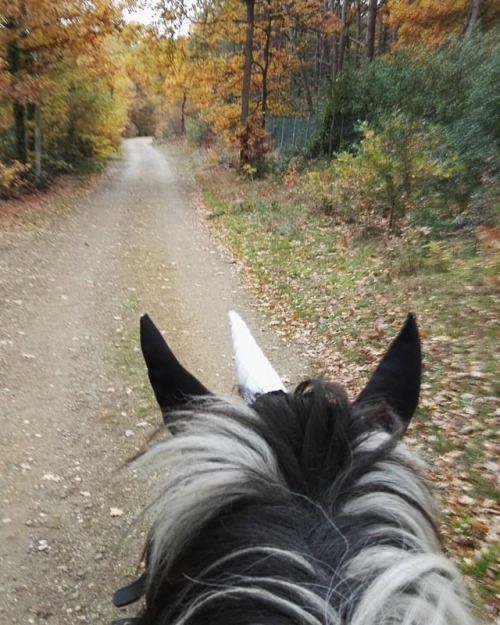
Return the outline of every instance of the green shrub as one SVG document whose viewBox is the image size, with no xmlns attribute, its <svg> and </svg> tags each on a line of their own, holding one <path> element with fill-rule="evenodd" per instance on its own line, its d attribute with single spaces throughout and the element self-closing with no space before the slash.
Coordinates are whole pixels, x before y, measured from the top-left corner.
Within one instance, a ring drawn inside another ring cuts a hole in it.
<svg viewBox="0 0 500 625">
<path fill-rule="evenodd" d="M 198 119 L 192 117 L 186 118 L 186 134 L 188 139 L 190 143 L 197 146 L 201 146 L 208 143 L 207 138 L 210 131 L 208 125 L 204 122 Z"/>
<path fill-rule="evenodd" d="M 443 197 L 447 191 L 446 184 L 443 190 L 440 185 L 459 173 L 462 167 L 456 155 L 445 155 L 442 138 L 438 129 L 430 126 L 426 128 L 399 115 L 385 122 L 378 133 L 364 125 L 362 129 L 362 140 L 356 153 L 342 152 L 333 160 L 328 171 L 323 175 L 315 171 L 309 173 L 309 191 L 311 199 L 325 210 L 330 210 L 346 219 L 357 219 L 369 222 L 372 216 L 387 217 L 389 232 L 398 231 L 402 219 L 409 213 L 417 213 L 424 205 L 431 217 L 444 218 L 440 213 L 446 204 Z"/>
<path fill-rule="evenodd" d="M 440 47 L 430 50 L 418 47 L 400 48 L 390 55 L 379 57 L 359 68 L 345 67 L 341 74 L 325 91 L 319 108 L 318 133 L 312 147 L 312 154 L 331 154 L 343 150 L 352 152 L 363 137 L 359 122 L 366 123 L 376 133 L 385 132 L 387 121 L 399 114 L 418 126 L 439 128 L 443 149 L 458 156 L 463 165 L 457 175 L 450 177 L 447 192 L 449 201 L 456 204 L 463 210 L 482 186 L 485 176 L 498 180 L 500 165 L 500 91 L 494 87 L 500 83 L 500 28 L 485 34 L 479 34 L 469 40 L 453 37 L 444 42 Z M 445 185 L 443 179 L 439 186 L 443 194 Z M 491 206 L 483 205 L 485 212 L 491 211 Z"/>
<path fill-rule="evenodd" d="M 313 171 L 308 172 L 307 176 L 306 190 L 315 207 L 325 212 L 330 212 L 333 207 L 332 204 L 332 182 L 331 178 L 326 171 L 313 170 Z"/>
</svg>

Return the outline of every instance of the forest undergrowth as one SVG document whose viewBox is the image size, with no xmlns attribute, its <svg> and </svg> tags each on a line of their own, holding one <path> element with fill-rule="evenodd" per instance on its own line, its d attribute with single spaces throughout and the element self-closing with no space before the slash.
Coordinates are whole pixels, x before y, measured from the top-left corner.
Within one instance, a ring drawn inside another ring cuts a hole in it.
<svg viewBox="0 0 500 625">
<path fill-rule="evenodd" d="M 193 172 L 201 192 L 200 207 L 214 231 L 224 240 L 253 292 L 255 301 L 265 310 L 281 335 L 297 344 L 319 374 L 345 385 L 353 397 L 362 387 L 376 363 L 410 311 L 417 315 L 423 342 L 424 370 L 420 407 L 409 433 L 410 441 L 425 458 L 443 510 L 442 531 L 446 549 L 463 571 L 480 618 L 493 620 L 500 615 L 499 578 L 499 456 L 498 421 L 500 414 L 499 318 L 498 249 L 488 241 L 464 232 L 434 239 L 427 229 L 403 227 L 399 236 L 388 235 L 383 225 L 347 223 L 316 209 L 302 186 L 278 177 L 250 181 L 242 179 L 236 170 L 200 153 L 174 147 L 176 160 Z"/>
</svg>

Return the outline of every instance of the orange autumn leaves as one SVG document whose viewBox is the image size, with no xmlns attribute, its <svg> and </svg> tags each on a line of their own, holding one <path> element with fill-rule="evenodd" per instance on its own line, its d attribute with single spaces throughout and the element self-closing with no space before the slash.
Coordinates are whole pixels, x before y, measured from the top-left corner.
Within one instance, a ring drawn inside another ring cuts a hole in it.
<svg viewBox="0 0 500 625">
<path fill-rule="evenodd" d="M 419 45 L 423 44 L 427 47 L 434 47 L 442 43 L 445 38 L 453 34 L 460 36 L 471 33 L 480 21 L 482 29 L 489 29 L 497 23 L 500 16 L 500 9 L 496 0 L 438 0 L 417 0 L 413 3 L 406 0 L 389 0 L 387 20 L 389 25 L 397 29 L 397 43 L 400 45 L 415 44 Z"/>
</svg>

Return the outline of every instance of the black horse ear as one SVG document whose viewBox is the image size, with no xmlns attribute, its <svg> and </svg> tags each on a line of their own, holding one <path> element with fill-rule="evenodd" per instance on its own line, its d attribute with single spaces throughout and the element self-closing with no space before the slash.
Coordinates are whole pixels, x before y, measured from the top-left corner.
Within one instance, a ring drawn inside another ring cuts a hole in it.
<svg viewBox="0 0 500 625">
<path fill-rule="evenodd" d="M 147 314 L 140 318 L 140 337 L 142 352 L 147 366 L 149 379 L 164 417 L 173 408 L 185 402 L 187 398 L 210 394 L 208 390 L 191 374 L 186 370 L 176 358 L 159 331 Z"/>
<path fill-rule="evenodd" d="M 355 404 L 370 402 L 380 398 L 384 399 L 396 412 L 407 426 L 413 415 L 418 404 L 420 390 L 422 361 L 420 340 L 416 321 L 413 315 L 409 314 L 403 327 L 386 352 L 368 383 L 355 400 Z"/>
</svg>

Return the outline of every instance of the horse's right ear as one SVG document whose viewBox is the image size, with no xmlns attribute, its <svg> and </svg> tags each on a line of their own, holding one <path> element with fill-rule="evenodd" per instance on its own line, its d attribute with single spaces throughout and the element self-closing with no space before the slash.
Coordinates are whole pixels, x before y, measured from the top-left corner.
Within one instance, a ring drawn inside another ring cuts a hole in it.
<svg viewBox="0 0 500 625">
<path fill-rule="evenodd" d="M 140 337 L 142 352 L 147 366 L 149 379 L 165 420 L 166 415 L 172 408 L 177 407 L 191 397 L 211 394 L 192 374 L 186 370 L 176 358 L 159 331 L 151 320 L 148 315 L 143 315 L 140 321 Z"/>
<path fill-rule="evenodd" d="M 383 399 L 393 408 L 402 420 L 404 425 L 408 425 L 417 407 L 420 389 L 422 364 L 421 347 L 417 324 L 413 315 L 409 314 L 403 327 L 386 352 L 368 383 L 355 400 L 355 405 Z"/>
</svg>

